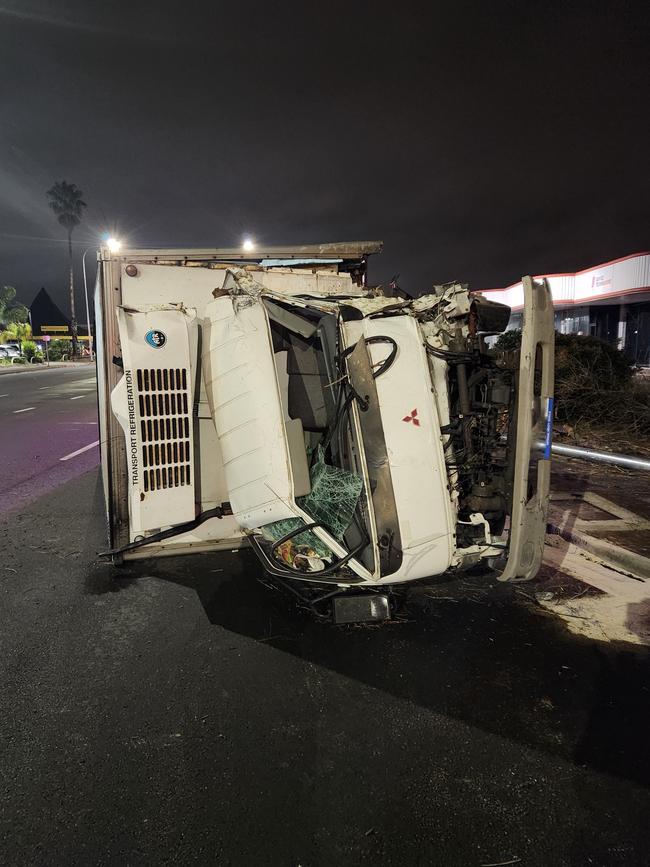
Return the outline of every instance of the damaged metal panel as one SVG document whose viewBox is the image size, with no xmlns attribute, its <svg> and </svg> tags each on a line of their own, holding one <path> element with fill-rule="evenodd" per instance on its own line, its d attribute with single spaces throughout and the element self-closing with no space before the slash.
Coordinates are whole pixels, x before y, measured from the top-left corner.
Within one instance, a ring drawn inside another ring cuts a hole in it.
<svg viewBox="0 0 650 867">
<path fill-rule="evenodd" d="M 518 384 L 516 424 L 516 462 L 514 475 L 508 560 L 499 578 L 503 581 L 523 581 L 534 577 L 542 562 L 549 498 L 554 375 L 554 327 L 552 299 L 547 280 L 537 282 L 526 276 L 523 280 L 524 296 L 524 314 Z M 538 445 L 541 431 L 544 445 L 541 451 Z"/>
<path fill-rule="evenodd" d="M 261 246 L 254 251 L 244 251 L 241 247 L 207 248 L 190 249 L 186 248 L 170 249 L 142 248 L 124 249 L 117 255 L 103 248 L 100 254 L 102 260 L 157 261 L 197 261 L 201 260 L 246 261 L 260 261 L 266 259 L 326 260 L 339 259 L 343 261 L 359 261 L 370 255 L 381 253 L 383 248 L 383 241 L 354 241 L 309 245 L 287 246 Z"/>
</svg>

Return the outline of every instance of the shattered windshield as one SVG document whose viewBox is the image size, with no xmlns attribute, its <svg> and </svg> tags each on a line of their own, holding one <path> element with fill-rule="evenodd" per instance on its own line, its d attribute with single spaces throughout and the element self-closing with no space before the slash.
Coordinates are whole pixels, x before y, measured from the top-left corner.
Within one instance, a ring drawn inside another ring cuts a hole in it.
<svg viewBox="0 0 650 867">
<path fill-rule="evenodd" d="M 275 302 L 266 302 L 270 320 L 274 357 L 285 419 L 297 504 L 317 523 L 323 526 L 349 551 L 366 548 L 361 558 L 368 569 L 373 567 L 373 557 L 368 535 L 363 481 L 349 423 L 351 399 L 341 358 L 336 315 L 312 310 L 297 310 Z M 322 572 L 334 564 L 332 552 L 313 532 L 305 531 L 277 545 L 278 541 L 305 524 L 301 518 L 293 518 L 266 525 L 262 532 L 275 561 L 297 571 Z M 297 423 L 299 436 L 294 433 Z"/>
</svg>

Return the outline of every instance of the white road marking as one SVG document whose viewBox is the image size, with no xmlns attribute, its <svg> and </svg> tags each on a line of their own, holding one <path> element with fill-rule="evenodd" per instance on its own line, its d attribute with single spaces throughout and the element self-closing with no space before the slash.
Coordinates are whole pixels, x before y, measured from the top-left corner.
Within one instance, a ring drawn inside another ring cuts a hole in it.
<svg viewBox="0 0 650 867">
<path fill-rule="evenodd" d="M 27 407 L 29 408 L 25 408 L 14 411 L 13 410 L 14 414 L 22 413 L 28 411 L 34 410 L 36 408 L 34 407 Z"/>
<path fill-rule="evenodd" d="M 71 397 L 70 400 L 82 399 L 81 398 L 85 396 L 86 395 L 77 395 L 79 396 Z"/>
<path fill-rule="evenodd" d="M 52 388 L 52 386 L 47 386 L 43 387 L 40 387 L 39 390 L 43 390 Z"/>
<path fill-rule="evenodd" d="M 99 440 L 98 440 L 75 451 L 59 459 L 61 461 L 66 461 L 83 453 L 99 445 Z"/>
<path fill-rule="evenodd" d="M 1 394 L 0 397 L 4 397 L 9 396 L 8 392 L 7 394 Z"/>
</svg>

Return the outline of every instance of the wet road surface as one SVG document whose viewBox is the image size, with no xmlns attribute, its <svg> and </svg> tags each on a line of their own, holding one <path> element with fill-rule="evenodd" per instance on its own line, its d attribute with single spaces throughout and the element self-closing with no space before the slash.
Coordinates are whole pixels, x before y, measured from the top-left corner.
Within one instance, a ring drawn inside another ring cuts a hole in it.
<svg viewBox="0 0 650 867">
<path fill-rule="evenodd" d="M 488 588 L 478 576 L 458 585 L 434 585 L 413 594 L 402 621 L 380 627 L 331 627 L 310 621 L 286 599 L 257 583 L 258 565 L 245 553 L 157 561 L 117 571 L 96 557 L 105 544 L 99 476 L 95 468 L 57 488 L 55 510 L 44 496 L 0 520 L 0 843 L 5 864 L 58 864 L 405 865 L 647 865 L 650 848 L 650 686 L 648 654 L 633 647 L 596 642 L 570 634 L 563 624 L 511 587 Z"/>
</svg>

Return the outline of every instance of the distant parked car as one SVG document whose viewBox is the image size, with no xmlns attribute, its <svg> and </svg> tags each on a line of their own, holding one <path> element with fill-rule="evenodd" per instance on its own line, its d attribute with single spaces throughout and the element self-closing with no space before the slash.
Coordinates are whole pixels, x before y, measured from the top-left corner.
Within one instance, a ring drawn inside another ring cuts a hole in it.
<svg viewBox="0 0 650 867">
<path fill-rule="evenodd" d="M 0 344 L 0 350 L 3 350 L 3 357 L 20 357 L 20 349 L 16 344 L 8 343 L 6 344 Z"/>
<path fill-rule="evenodd" d="M 7 350 L 6 350 L 4 346 L 0 346 L 0 359 L 3 358 L 9 358 L 9 354 Z"/>
</svg>

